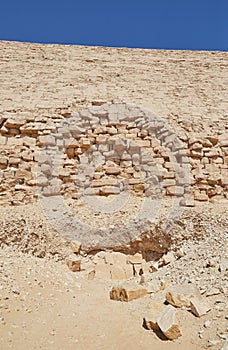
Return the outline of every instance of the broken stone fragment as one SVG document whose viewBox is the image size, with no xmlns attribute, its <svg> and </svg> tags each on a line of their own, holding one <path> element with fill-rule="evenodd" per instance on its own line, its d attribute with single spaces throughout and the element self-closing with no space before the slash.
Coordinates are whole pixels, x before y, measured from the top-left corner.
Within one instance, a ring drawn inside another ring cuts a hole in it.
<svg viewBox="0 0 228 350">
<path fill-rule="evenodd" d="M 170 340 L 174 340 L 181 336 L 181 333 L 178 325 L 175 319 L 175 315 L 176 311 L 170 304 L 169 306 L 165 308 L 158 320 L 157 323 L 157 324 L 162 332 L 166 337 L 166 338 Z"/>
<path fill-rule="evenodd" d="M 77 258 L 77 256 L 73 255 L 73 254 L 69 256 L 67 260 L 67 265 L 72 272 L 82 271 L 81 270 L 81 260 Z"/>
<path fill-rule="evenodd" d="M 176 258 L 173 252 L 168 252 L 167 254 L 163 255 L 159 264 L 159 267 L 170 264 L 171 263 L 175 261 L 176 259 Z"/>
<path fill-rule="evenodd" d="M 131 281 L 130 281 L 123 284 L 114 286 L 110 292 L 110 298 L 111 300 L 122 301 L 128 302 L 132 300 L 144 297 L 148 293 L 146 288 Z"/>
<path fill-rule="evenodd" d="M 181 285 L 177 286 L 174 286 L 170 288 L 166 294 L 166 301 L 173 306 L 181 308 L 181 307 L 185 307 L 189 308 L 191 305 L 191 300 L 194 298 L 199 298 L 199 300 L 201 296 L 199 288 L 193 285 Z"/>
<path fill-rule="evenodd" d="M 201 299 L 197 298 L 193 298 L 190 302 L 191 311 L 195 316 L 200 317 L 204 315 L 211 309 L 208 304 Z"/>
</svg>

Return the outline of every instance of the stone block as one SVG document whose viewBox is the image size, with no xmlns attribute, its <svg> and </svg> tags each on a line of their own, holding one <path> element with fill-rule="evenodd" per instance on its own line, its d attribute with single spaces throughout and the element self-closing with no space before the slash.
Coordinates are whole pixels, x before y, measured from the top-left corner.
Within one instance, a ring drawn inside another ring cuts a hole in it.
<svg viewBox="0 0 228 350">
<path fill-rule="evenodd" d="M 102 186 L 99 191 L 99 194 L 104 195 L 113 195 L 111 194 L 115 195 L 120 193 L 120 189 L 119 187 L 111 186 Z"/>
<path fill-rule="evenodd" d="M 196 297 L 194 297 L 190 302 L 191 311 L 195 316 L 200 317 L 204 315 L 211 309 L 208 304 L 201 299 Z"/>
<path fill-rule="evenodd" d="M 10 157 L 9 160 L 9 164 L 12 165 L 16 165 L 20 163 L 21 162 L 21 158 L 17 157 Z"/>
<path fill-rule="evenodd" d="M 114 286 L 110 292 L 110 299 L 112 300 L 128 302 L 133 300 L 136 299 L 141 298 L 147 295 L 147 289 L 131 281 L 130 282 L 126 282 L 120 285 L 118 285 Z"/>
<path fill-rule="evenodd" d="M 42 135 L 44 136 L 39 136 L 38 139 L 38 145 L 42 147 L 43 146 L 54 146 L 56 145 L 56 141 L 54 137 L 50 135 Z"/>
<path fill-rule="evenodd" d="M 18 169 L 16 172 L 16 178 L 21 179 L 29 180 L 32 179 L 32 173 L 29 171 L 21 169 Z"/>
<path fill-rule="evenodd" d="M 182 307 L 188 307 L 188 309 L 191 305 L 191 300 L 194 298 L 201 298 L 201 296 L 199 288 L 193 285 L 179 285 L 171 287 L 167 292 L 166 295 L 166 301 L 173 306 L 181 308 Z"/>
<path fill-rule="evenodd" d="M 175 319 L 175 315 L 176 311 L 171 305 L 165 308 L 162 314 L 158 320 L 157 323 L 159 327 L 162 332 L 166 337 L 166 338 L 170 340 L 174 340 L 180 337 L 181 335 L 181 333 L 178 325 Z"/>
<path fill-rule="evenodd" d="M 180 196 L 184 195 L 184 187 L 178 186 L 170 186 L 166 188 L 167 194 L 167 195 L 180 197 Z"/>
</svg>

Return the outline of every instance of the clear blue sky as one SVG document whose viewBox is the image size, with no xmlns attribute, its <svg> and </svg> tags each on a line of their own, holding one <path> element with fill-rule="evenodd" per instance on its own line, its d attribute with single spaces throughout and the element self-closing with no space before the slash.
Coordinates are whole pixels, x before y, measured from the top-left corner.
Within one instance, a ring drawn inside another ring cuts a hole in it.
<svg viewBox="0 0 228 350">
<path fill-rule="evenodd" d="M 91 45 L 172 49 L 228 50 L 228 0 L 106 0 L 0 0 L 0 40 L 8 40 L 47 43 L 59 43 L 85 45 Z"/>
</svg>

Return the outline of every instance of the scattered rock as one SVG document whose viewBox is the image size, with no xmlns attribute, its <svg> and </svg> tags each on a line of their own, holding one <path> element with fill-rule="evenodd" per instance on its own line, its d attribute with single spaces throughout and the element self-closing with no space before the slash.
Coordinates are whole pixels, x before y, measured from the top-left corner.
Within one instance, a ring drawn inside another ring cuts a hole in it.
<svg viewBox="0 0 228 350">
<path fill-rule="evenodd" d="M 81 260 L 77 258 L 77 256 L 73 255 L 73 254 L 69 256 L 67 260 L 67 265 L 72 272 L 76 272 L 81 271 Z"/>
<path fill-rule="evenodd" d="M 157 323 L 159 327 L 162 332 L 166 337 L 166 338 L 170 340 L 174 340 L 181 336 L 181 333 L 178 325 L 175 319 L 175 315 L 176 311 L 170 304 L 169 306 L 167 306 L 158 320 Z"/>
<path fill-rule="evenodd" d="M 170 289 L 166 294 L 166 301 L 173 306 L 181 308 L 182 307 L 187 307 L 187 308 L 191 306 L 191 300 L 196 297 L 200 299 L 200 291 L 198 287 L 191 285 L 178 285 L 180 286 L 175 286 L 170 288 Z"/>
<path fill-rule="evenodd" d="M 135 299 L 141 298 L 148 294 L 148 293 L 147 289 L 142 286 L 130 281 L 131 282 L 120 285 L 114 286 L 110 292 L 110 299 L 113 300 L 120 301 L 124 301 L 128 302 Z"/>
<path fill-rule="evenodd" d="M 194 297 L 196 298 L 191 299 L 190 302 L 191 311 L 195 316 L 200 317 L 206 314 L 211 309 L 203 300 L 199 300 L 201 299 Z"/>
</svg>

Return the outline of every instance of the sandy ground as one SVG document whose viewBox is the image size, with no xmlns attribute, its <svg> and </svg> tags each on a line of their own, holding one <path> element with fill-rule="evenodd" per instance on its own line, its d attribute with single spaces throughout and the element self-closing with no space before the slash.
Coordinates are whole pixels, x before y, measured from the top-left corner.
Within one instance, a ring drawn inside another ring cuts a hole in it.
<svg viewBox="0 0 228 350">
<path fill-rule="evenodd" d="M 110 300 L 109 293 L 112 287 L 116 282 L 98 275 L 92 280 L 88 280 L 88 268 L 80 272 L 73 272 L 68 269 L 64 259 L 66 251 L 54 235 L 47 234 L 48 227 L 43 224 L 41 232 L 46 233 L 46 241 L 33 240 L 32 244 L 27 245 L 27 253 L 21 252 L 25 247 L 24 241 L 16 238 L 21 235 L 11 233 L 14 239 L 2 245 L 0 260 L 1 283 L 0 290 L 0 334 L 0 348 L 4 350 L 9 349 L 80 349 L 122 349 L 144 350 L 155 349 L 204 349 L 209 348 L 220 350 L 224 343 L 228 333 L 227 322 L 227 271 L 220 272 L 219 269 L 222 259 L 226 257 L 226 240 L 227 236 L 226 219 L 226 208 L 224 204 L 215 206 L 203 206 L 194 209 L 199 215 L 204 231 L 204 236 L 200 239 L 185 240 L 181 245 L 185 255 L 172 263 L 159 269 L 158 272 L 145 275 L 148 281 L 164 281 L 171 285 L 179 285 L 183 283 L 191 283 L 199 286 L 203 296 L 211 306 L 211 310 L 208 314 L 198 318 L 186 310 L 178 310 L 177 314 L 182 336 L 174 341 L 165 341 L 158 338 L 156 334 L 143 328 L 143 319 L 149 307 L 150 302 L 165 301 L 165 291 L 158 292 L 127 303 Z M 23 233 L 19 223 L 14 226 L 11 219 L 23 218 L 22 207 L 8 208 L 1 208 L 1 233 L 3 233 L 3 221 L 14 227 L 14 233 L 16 225 L 23 238 Z M 83 256 L 82 260 L 87 268 L 96 257 Z M 31 232 L 31 222 L 40 223 L 37 210 L 36 221 L 31 214 L 31 221 L 26 227 Z M 39 246 L 42 252 L 45 248 L 49 254 L 43 257 L 34 256 L 39 250 Z M 213 267 L 208 267 L 208 260 L 214 260 Z M 25 217 L 29 217 L 28 205 Z M 35 209 L 30 206 L 30 215 Z M 194 229 L 199 231 L 199 227 L 195 224 Z M 138 277 L 132 278 L 138 283 Z M 53 244 L 57 250 L 54 254 Z M 202 211 L 204 215 L 204 221 L 202 217 Z"/>
</svg>

